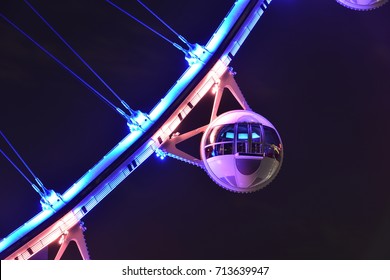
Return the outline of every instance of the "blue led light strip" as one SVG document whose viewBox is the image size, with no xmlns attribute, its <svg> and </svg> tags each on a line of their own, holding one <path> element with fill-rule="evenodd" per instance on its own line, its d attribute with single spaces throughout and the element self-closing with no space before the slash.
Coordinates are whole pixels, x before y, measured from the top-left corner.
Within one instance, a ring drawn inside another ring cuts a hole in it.
<svg viewBox="0 0 390 280">
<path fill-rule="evenodd" d="M 183 113 L 183 119 L 195 105 L 214 84 L 213 80 L 215 75 L 222 75 L 235 54 L 265 9 L 263 1 L 238 0 L 223 21 L 206 45 L 208 52 L 204 53 L 202 59 L 203 63 L 196 63 L 188 68 L 160 102 L 153 108 L 149 114 L 150 119 L 143 123 L 143 130 L 135 131 L 129 134 L 62 195 L 66 206 L 61 205 L 51 211 L 50 209 L 39 213 L 0 242 L 0 253 L 4 251 L 54 215 L 54 210 L 58 211 L 57 215 L 63 214 L 34 237 L 6 255 L 6 259 L 27 259 L 62 235 L 66 231 L 75 225 L 95 206 L 105 197 L 121 182 L 149 157 L 166 140 L 168 136 L 181 122 L 175 114 L 178 110 Z M 130 147 L 142 140 L 142 136 L 158 124 L 158 120 L 170 110 L 168 110 L 178 99 L 183 100 L 174 113 L 159 128 L 155 129 L 155 133 L 130 155 L 125 158 L 120 164 L 116 165 L 117 160 L 126 155 Z M 117 166 L 112 172 L 80 201 L 67 212 L 60 211 L 72 202 L 98 178 L 100 174 L 113 165 Z M 210 71 L 206 72 L 199 83 L 188 94 L 187 89 L 202 70 L 208 66 L 208 62 L 213 62 Z M 250 5 L 250 13 L 245 16 L 245 20 L 237 26 L 239 20 Z M 185 93 L 189 95 L 192 107 L 188 107 L 186 96 L 181 96 Z M 227 35 L 233 30 L 237 31 L 231 38 Z M 218 56 L 215 60 L 213 54 L 218 52 Z M 222 45 L 226 49 L 219 50 Z M 227 44 L 226 39 L 230 40 Z"/>
</svg>

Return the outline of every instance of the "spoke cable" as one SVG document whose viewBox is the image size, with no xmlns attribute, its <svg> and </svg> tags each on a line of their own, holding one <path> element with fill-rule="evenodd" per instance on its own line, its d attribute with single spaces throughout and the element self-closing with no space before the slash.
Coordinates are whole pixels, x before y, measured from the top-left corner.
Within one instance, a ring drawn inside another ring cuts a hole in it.
<svg viewBox="0 0 390 280">
<path fill-rule="evenodd" d="M 125 108 L 129 110 L 132 115 L 134 112 L 127 104 L 124 100 L 122 100 L 118 94 L 109 86 L 97 72 L 93 70 L 93 69 L 78 53 L 64 38 L 64 37 L 59 34 L 53 27 L 27 0 L 23 0 L 31 9 L 46 25 L 73 53 L 95 76 L 95 77 L 99 79 L 108 90 L 123 104 Z"/>
<path fill-rule="evenodd" d="M 160 33 L 143 22 L 128 12 L 111 1 L 110 0 L 106 0 L 107 4 L 108 3 L 117 9 L 131 18 L 160 37 L 171 44 L 175 47 L 181 51 L 187 56 L 189 55 L 189 51 L 185 49 L 176 43 L 169 39 L 165 36 Z"/>
<path fill-rule="evenodd" d="M 157 19 L 163 24 L 173 33 L 184 43 L 190 48 L 194 47 L 193 46 L 192 44 L 187 41 L 184 37 L 177 32 L 170 26 L 161 18 L 140 0 L 137 0 L 139 4 L 140 4 L 148 11 Z"/>
<path fill-rule="evenodd" d="M 124 115 L 123 114 L 119 108 L 118 108 L 98 91 L 89 84 L 62 62 L 42 46 L 30 36 L 4 15 L 0 12 L 0 16 L 11 25 L 31 41 L 38 47 L 47 55 L 57 62 L 60 65 L 81 82 L 96 95 L 100 98 L 108 105 L 122 116 L 127 120 L 129 118 Z"/>
<path fill-rule="evenodd" d="M 0 151 L 3 155 L 13 166 L 26 180 L 42 198 L 44 197 L 47 190 L 44 186 L 43 184 L 38 178 L 32 171 L 27 164 L 19 154 L 17 151 L 3 133 L 1 130 L 0 133 L 4 139 L 14 152 L 27 169 L 31 174 L 34 178 L 35 180 L 42 189 L 41 191 L 26 175 L 12 160 L 1 148 Z"/>
</svg>

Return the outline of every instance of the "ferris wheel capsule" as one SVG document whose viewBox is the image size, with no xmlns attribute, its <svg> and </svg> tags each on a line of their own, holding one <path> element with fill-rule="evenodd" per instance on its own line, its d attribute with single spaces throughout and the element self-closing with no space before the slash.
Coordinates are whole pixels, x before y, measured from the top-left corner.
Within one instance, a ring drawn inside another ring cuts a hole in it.
<svg viewBox="0 0 390 280">
<path fill-rule="evenodd" d="M 281 139 L 275 127 L 264 117 L 252 111 L 246 110 L 233 110 L 225 113 L 216 118 L 208 127 L 203 135 L 201 142 L 200 154 L 207 173 L 216 183 L 226 189 L 236 192 L 252 192 L 263 188 L 271 182 L 280 170 L 283 158 L 283 148 Z"/>
<path fill-rule="evenodd" d="M 336 0 L 337 2 L 346 7 L 354 10 L 363 11 L 367 11 L 375 9 L 380 7 L 388 2 L 388 0 Z"/>
</svg>

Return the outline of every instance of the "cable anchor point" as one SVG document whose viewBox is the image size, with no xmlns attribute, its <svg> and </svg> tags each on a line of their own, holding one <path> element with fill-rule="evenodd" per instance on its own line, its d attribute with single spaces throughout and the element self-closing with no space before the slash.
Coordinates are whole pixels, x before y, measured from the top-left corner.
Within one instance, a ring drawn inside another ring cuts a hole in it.
<svg viewBox="0 0 390 280">
<path fill-rule="evenodd" d="M 61 202 L 64 203 L 62 196 L 58 193 L 51 189 L 47 189 L 40 180 L 39 178 L 35 178 L 35 180 L 40 188 L 39 188 L 34 184 L 32 184 L 32 187 L 38 192 L 41 197 L 40 203 L 43 210 L 55 210 L 56 207 L 57 209 L 57 204 Z"/>
<path fill-rule="evenodd" d="M 136 111 L 132 109 L 123 101 L 126 105 L 124 105 L 129 111 L 130 114 L 126 114 L 122 109 L 118 108 L 115 109 L 126 119 L 130 132 L 139 131 L 144 131 L 144 125 L 148 122 L 152 122 L 148 114 L 144 113 L 139 110 Z"/>
<path fill-rule="evenodd" d="M 205 47 L 198 44 L 197 43 L 193 44 L 186 42 L 187 46 L 188 46 L 188 50 L 184 50 L 183 52 L 185 53 L 185 58 L 190 66 L 195 65 L 193 64 L 200 63 L 205 64 L 205 56 L 210 54 L 210 53 Z"/>
</svg>

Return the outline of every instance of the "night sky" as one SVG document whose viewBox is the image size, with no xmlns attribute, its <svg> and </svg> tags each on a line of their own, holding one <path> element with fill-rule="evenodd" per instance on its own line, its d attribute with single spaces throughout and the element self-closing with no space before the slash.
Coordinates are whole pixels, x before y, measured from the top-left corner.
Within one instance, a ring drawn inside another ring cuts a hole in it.
<svg viewBox="0 0 390 280">
<path fill-rule="evenodd" d="M 389 158 L 390 124 L 390 4 L 369 12 L 353 11 L 338 4 L 333 0 L 273 0 L 231 63 L 238 83 L 252 109 L 270 120 L 278 130 L 283 140 L 285 156 L 281 171 L 274 181 L 264 189 L 251 194 L 235 194 L 215 185 L 203 170 L 171 158 L 162 161 L 152 156 L 123 182 L 84 219 L 91 259 L 390 259 L 390 219 Z M 4 20 L 0 18 L 0 89 L 0 128 L 47 187 L 62 193 L 87 171 L 128 133 L 126 122 L 95 95 Z M 182 53 L 105 2 L 88 0 L 53 1 L 31 0 L 32 4 L 103 78 L 134 109 L 149 112 L 188 66 Z M 235 1 L 148 1 L 144 0 L 146 4 L 189 41 L 205 44 Z M 0 236 L 4 237 L 40 211 L 39 196 L 5 158 L 0 157 L 0 183 L 1 193 Z M 110 99 L 118 102 L 22 1 L 1 1 L 0 11 Z M 174 40 L 172 35 L 133 1 L 115 1 Z M 0 147 L 13 157 L 5 142 L 1 139 Z"/>
</svg>

